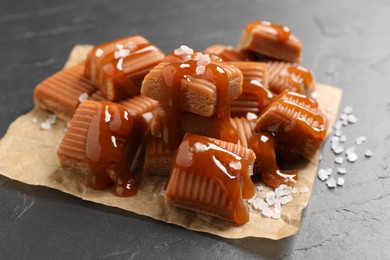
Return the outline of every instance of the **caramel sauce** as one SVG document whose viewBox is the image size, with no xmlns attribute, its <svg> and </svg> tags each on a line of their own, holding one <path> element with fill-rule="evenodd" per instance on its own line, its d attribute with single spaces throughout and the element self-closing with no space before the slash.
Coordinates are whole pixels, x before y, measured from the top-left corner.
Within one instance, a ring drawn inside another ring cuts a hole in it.
<svg viewBox="0 0 390 260">
<path fill-rule="evenodd" d="M 282 172 L 277 165 L 276 157 L 274 148 L 275 144 L 274 136 L 270 133 L 255 133 L 249 140 L 249 147 L 255 152 L 256 156 L 256 163 L 255 169 L 260 169 L 261 181 L 266 185 L 271 187 L 275 189 L 282 184 L 293 186 L 297 179 L 297 175 L 293 172 Z"/>
<path fill-rule="evenodd" d="M 311 72 L 307 69 L 301 66 L 292 66 L 287 68 L 287 72 L 293 77 L 296 76 L 294 77 L 299 76 L 297 77 L 301 78 L 296 81 L 302 81 L 303 79 L 303 83 L 307 86 L 311 85 L 313 82 L 313 76 Z"/>
<path fill-rule="evenodd" d="M 279 25 L 264 21 L 255 21 L 250 23 L 249 23 L 246 28 L 247 33 L 248 32 L 252 32 L 257 26 L 263 26 L 269 28 L 273 30 L 274 34 L 276 34 L 278 38 L 281 42 L 287 42 L 290 37 L 291 33 L 290 29 L 286 26 Z"/>
<path fill-rule="evenodd" d="M 216 183 L 219 189 L 224 196 L 217 195 L 222 202 L 225 195 L 227 201 L 222 210 L 223 214 L 230 215 L 234 215 L 236 223 L 244 223 L 248 221 L 248 211 L 241 198 L 248 199 L 252 197 L 255 191 L 254 186 L 248 173 L 249 166 L 247 161 L 241 157 L 219 146 L 208 138 L 201 136 L 191 134 L 187 134 L 177 150 L 172 167 L 173 171 L 177 171 L 199 175 L 208 182 Z M 186 187 L 194 192 L 191 196 L 193 204 L 203 203 L 200 198 L 205 194 L 197 194 L 194 188 L 187 184 Z M 175 184 L 168 184 L 176 187 L 181 182 L 179 178 Z M 214 210 L 211 206 L 210 211 L 221 211 L 218 207 Z M 215 190 L 211 191 L 206 191 L 215 194 Z M 222 205 L 218 201 L 215 205 Z"/>
<path fill-rule="evenodd" d="M 125 197 L 133 195 L 136 193 L 138 186 L 138 180 L 134 177 L 130 171 L 131 158 L 131 152 L 128 148 L 136 122 L 122 106 L 108 101 L 95 102 L 97 107 L 97 111 L 90 124 L 88 131 L 86 146 L 86 160 L 90 168 L 89 181 L 89 187 L 96 189 L 103 189 L 109 186 L 114 178 L 115 186 L 114 195 Z M 110 172 L 114 172 L 114 176 L 110 178 Z"/>
<path fill-rule="evenodd" d="M 192 77 L 202 77 L 215 85 L 217 90 L 217 102 L 215 119 L 220 121 L 222 125 L 220 139 L 234 143 L 238 142 L 238 135 L 236 130 L 232 125 L 230 121 L 229 86 L 229 82 L 227 74 L 225 70 L 216 64 L 212 63 L 206 65 L 203 75 L 196 75 L 197 62 L 193 56 L 186 55 L 178 56 L 171 54 L 164 59 L 169 62 L 161 71 L 164 79 L 164 89 L 162 99 L 159 103 L 163 106 L 164 114 L 161 118 L 163 125 L 163 140 L 169 149 L 175 149 L 179 145 L 181 138 L 180 117 L 183 112 L 180 107 L 180 99 L 181 83 L 182 79 L 190 81 Z"/>
</svg>

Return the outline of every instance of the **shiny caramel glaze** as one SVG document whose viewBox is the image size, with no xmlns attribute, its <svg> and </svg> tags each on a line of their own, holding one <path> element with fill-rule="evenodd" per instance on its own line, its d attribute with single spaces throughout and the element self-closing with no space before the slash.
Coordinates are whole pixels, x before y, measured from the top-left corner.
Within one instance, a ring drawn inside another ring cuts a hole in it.
<svg viewBox="0 0 390 260">
<path fill-rule="evenodd" d="M 114 193 L 118 196 L 124 197 L 134 195 L 137 190 L 138 182 L 136 178 L 131 174 L 130 169 L 131 164 L 147 128 L 147 124 L 141 116 L 134 117 L 122 106 L 118 104 L 106 101 L 101 101 L 97 102 L 88 100 L 80 104 L 60 145 L 57 154 L 61 165 L 65 167 L 69 167 L 87 174 L 89 187 L 96 189 L 104 189 L 114 182 L 115 186 Z"/>
<path fill-rule="evenodd" d="M 291 186 L 295 184 L 297 177 L 296 173 L 290 171 L 286 172 L 283 171 L 278 167 L 275 152 L 275 146 L 274 137 L 272 133 L 254 133 L 248 141 L 249 143 L 249 148 L 253 150 L 256 155 L 256 161 L 254 167 L 254 174 L 260 174 L 260 178 L 262 182 L 266 185 L 275 189 L 281 185 L 281 184 L 285 184 Z"/>
<path fill-rule="evenodd" d="M 255 194 L 254 186 L 248 173 L 249 165 L 246 160 L 232 152 L 223 148 L 212 140 L 201 136 L 189 134 L 185 136 L 182 142 L 176 152 L 166 192 L 166 199 L 169 204 L 187 209 L 196 211 L 231 221 L 237 224 L 243 224 L 249 221 L 249 214 L 247 206 L 243 202 L 242 198 L 249 199 Z"/>
<path fill-rule="evenodd" d="M 164 59 L 164 53 L 141 36 L 136 35 L 124 38 L 97 46 L 91 50 L 88 56 L 85 69 L 85 75 L 90 78 L 94 85 L 99 88 L 106 97 L 110 100 L 118 100 L 126 97 L 135 95 L 139 93 L 143 79 L 148 71 Z"/>
<path fill-rule="evenodd" d="M 256 132 L 270 132 L 274 134 L 275 138 L 275 145 L 278 156 L 284 160 L 290 162 L 295 160 L 301 155 L 309 159 L 311 158 L 320 146 L 326 134 L 328 124 L 327 120 L 318 107 L 317 102 L 303 95 L 293 92 L 284 91 L 276 98 L 261 116 L 256 123 Z"/>
<path fill-rule="evenodd" d="M 202 52 L 207 54 L 214 55 L 219 57 L 224 61 L 244 61 L 248 60 L 247 56 L 244 54 L 234 49 L 233 47 L 229 46 L 222 45 L 217 44 L 208 47 Z"/>
<path fill-rule="evenodd" d="M 34 91 L 34 100 L 35 104 L 42 108 L 54 113 L 60 118 L 66 121 L 70 120 L 75 112 L 77 107 L 79 104 L 79 97 L 85 93 L 89 95 L 93 93 L 95 89 L 90 83 L 88 79 L 83 75 L 84 63 L 82 63 L 60 71 L 38 84 Z"/>
<path fill-rule="evenodd" d="M 243 90 L 241 95 L 236 100 L 232 101 L 230 107 L 232 116 L 238 116 L 236 117 L 245 116 L 249 112 L 254 113 L 258 115 L 263 111 L 265 107 L 269 105 L 274 98 L 274 96 L 272 92 L 268 90 L 268 71 L 265 63 L 257 62 L 229 62 L 241 71 L 243 75 Z"/>
<path fill-rule="evenodd" d="M 191 55 L 176 55 L 172 53 L 165 58 L 166 64 L 161 70 L 161 74 L 163 78 L 163 88 L 162 95 L 159 101 L 163 111 L 160 115 L 160 120 L 162 127 L 162 138 L 164 142 L 169 149 L 175 149 L 179 144 L 182 136 L 182 132 L 180 124 L 182 111 L 180 102 L 182 81 L 183 79 L 190 80 L 191 77 L 202 78 L 213 83 L 216 87 L 217 100 L 216 109 L 214 120 L 218 121 L 222 126 L 220 129 L 220 139 L 236 143 L 238 139 L 237 132 L 230 122 L 230 110 L 229 106 L 230 94 L 229 78 L 226 69 L 230 67 L 217 62 L 211 62 L 205 66 L 205 71 L 201 74 L 197 74 L 196 70 L 198 66 L 198 62 L 197 55 L 200 53 L 195 53 Z"/>
<path fill-rule="evenodd" d="M 307 69 L 299 65 L 291 63 L 280 61 L 266 61 L 267 68 L 269 72 L 269 89 L 273 92 L 278 94 L 286 90 L 308 95 L 313 91 L 315 86 L 315 82 L 313 74 Z"/>
<path fill-rule="evenodd" d="M 237 49 L 239 51 L 248 57 L 247 52 L 252 52 L 277 59 L 292 62 L 299 62 L 301 58 L 302 45 L 299 39 L 293 35 L 288 27 L 274 24 L 262 21 L 255 21 L 248 24 L 244 30 Z"/>
</svg>

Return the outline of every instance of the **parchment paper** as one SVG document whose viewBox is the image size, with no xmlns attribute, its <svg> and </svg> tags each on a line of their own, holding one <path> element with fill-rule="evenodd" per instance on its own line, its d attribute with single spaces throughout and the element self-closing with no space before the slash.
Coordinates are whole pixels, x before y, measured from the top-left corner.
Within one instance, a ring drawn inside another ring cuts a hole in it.
<svg viewBox="0 0 390 260">
<path fill-rule="evenodd" d="M 229 238 L 260 237 L 274 239 L 280 239 L 295 234 L 299 229 L 302 211 L 307 205 L 310 198 L 319 160 L 319 151 L 313 160 L 307 164 L 299 171 L 297 188 L 308 187 L 310 192 L 293 194 L 294 199 L 289 204 L 283 205 L 281 218 L 277 220 L 263 217 L 259 211 L 255 210 L 250 211 L 250 221 L 243 225 L 239 226 L 214 218 L 184 210 L 166 206 L 164 197 L 160 194 L 164 186 L 166 179 L 162 177 L 145 176 L 141 173 L 141 182 L 139 190 L 135 196 L 127 198 L 114 197 L 110 189 L 99 191 L 88 188 L 84 185 L 84 178 L 79 174 L 70 170 L 60 168 L 57 161 L 56 154 L 57 148 L 64 134 L 65 122 L 59 121 L 49 130 L 40 130 L 40 123 L 46 120 L 49 113 L 35 107 L 33 110 L 15 120 L 10 126 L 7 132 L 0 142 L 0 174 L 12 179 L 33 185 L 39 185 L 53 188 L 89 201 L 119 208 L 166 222 L 175 224 L 191 230 L 206 232 L 223 237 Z M 322 84 L 317 84 L 316 88 L 319 96 L 319 103 L 324 111 L 332 109 L 327 115 L 332 128 L 336 117 L 342 94 L 342 90 Z M 82 61 L 91 47 L 78 45 L 73 50 L 66 66 Z M 263 198 L 268 190 L 266 189 L 258 195 Z M 37 119 L 37 123 L 33 123 L 33 118 Z"/>
</svg>

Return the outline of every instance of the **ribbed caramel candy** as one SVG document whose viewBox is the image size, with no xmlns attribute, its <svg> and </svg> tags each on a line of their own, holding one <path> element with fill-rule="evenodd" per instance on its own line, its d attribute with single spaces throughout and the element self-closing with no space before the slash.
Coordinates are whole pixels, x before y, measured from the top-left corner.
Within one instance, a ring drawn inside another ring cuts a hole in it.
<svg viewBox="0 0 390 260">
<path fill-rule="evenodd" d="M 247 59 L 246 55 L 234 49 L 233 47 L 229 46 L 221 45 L 217 44 L 207 47 L 203 52 L 208 54 L 213 55 L 220 57 L 223 61 L 246 61 Z"/>
<path fill-rule="evenodd" d="M 96 90 L 90 83 L 83 73 L 84 69 L 84 63 L 82 63 L 60 71 L 38 84 L 34 91 L 34 100 L 35 104 L 42 108 L 50 111 L 56 114 L 57 117 L 67 121 L 71 119 L 76 110 L 76 109 L 80 102 L 79 97 L 85 94 L 90 95 Z"/>
<path fill-rule="evenodd" d="M 254 186 L 250 178 L 251 171 L 250 166 L 254 161 L 255 156 L 252 151 L 246 148 L 229 143 L 225 149 L 224 142 L 213 140 L 197 135 L 186 135 L 176 153 L 166 191 L 166 200 L 168 204 L 213 216 L 234 222 L 236 224 L 243 224 L 249 221 L 249 214 L 247 206 L 243 203 L 243 198 L 248 199 L 254 195 Z M 228 150 L 234 148 L 234 152 Z"/>
<path fill-rule="evenodd" d="M 272 132 L 275 136 L 275 144 L 278 155 L 286 161 L 294 161 L 301 155 L 309 159 L 311 158 L 320 146 L 326 135 L 327 127 L 327 120 L 318 107 L 317 102 L 303 95 L 293 92 L 286 91 L 281 94 L 276 99 L 261 116 L 256 123 L 256 131 Z"/>
<path fill-rule="evenodd" d="M 295 35 L 291 34 L 289 27 L 268 23 L 270 22 L 259 21 L 255 21 L 248 24 L 242 34 L 240 42 L 237 48 L 240 51 L 249 51 L 270 57 L 291 62 L 299 62 L 301 58 L 302 45 L 299 39 Z"/>
<path fill-rule="evenodd" d="M 146 74 L 156 65 L 164 59 L 164 53 L 141 36 L 137 35 L 127 37 L 97 46 L 92 49 L 89 54 L 86 62 L 85 75 L 90 78 L 94 85 L 99 88 L 107 99 L 112 100 L 118 100 L 139 94 L 142 82 Z"/>
</svg>

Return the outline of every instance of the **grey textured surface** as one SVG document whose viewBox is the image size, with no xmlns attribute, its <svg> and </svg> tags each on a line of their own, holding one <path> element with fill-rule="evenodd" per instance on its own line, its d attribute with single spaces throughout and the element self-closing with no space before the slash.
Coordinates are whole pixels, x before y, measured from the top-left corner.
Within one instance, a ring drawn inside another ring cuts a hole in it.
<svg viewBox="0 0 390 260">
<path fill-rule="evenodd" d="M 181 44 L 187 44 L 200 50 L 213 43 L 236 44 L 241 31 L 247 22 L 260 19 L 288 25 L 301 39 L 304 45 L 303 64 L 313 70 L 318 81 L 341 87 L 344 91 L 343 104 L 352 106 L 359 122 L 343 129 L 351 146 L 356 136 L 367 135 L 367 142 L 357 149 L 359 160 L 353 164 L 343 162 L 347 169 L 345 186 L 330 190 L 317 178 L 309 206 L 304 212 L 301 229 L 297 235 L 278 241 L 251 238 L 238 240 L 230 240 L 190 231 L 120 210 L 87 202 L 48 188 L 27 186 L 0 176 L 0 255 L 2 259 L 94 259 L 98 258 L 117 259 L 234 259 L 269 258 L 294 259 L 390 259 L 390 168 L 390 28 L 390 1 L 341 1 L 337 0 L 319 1 L 290 0 L 286 1 L 224 1 L 220 0 L 208 1 L 93 1 L 23 1 L 0 0 L 0 87 L 0 137 L 4 134 L 9 124 L 16 118 L 33 107 L 32 92 L 38 82 L 61 68 L 69 51 L 76 42 L 96 44 L 128 34 L 142 34 L 167 52 Z M 336 167 L 328 141 L 323 149 L 322 167 Z M 369 149 L 375 154 L 370 160 L 363 157 L 364 149 Z"/>
</svg>

